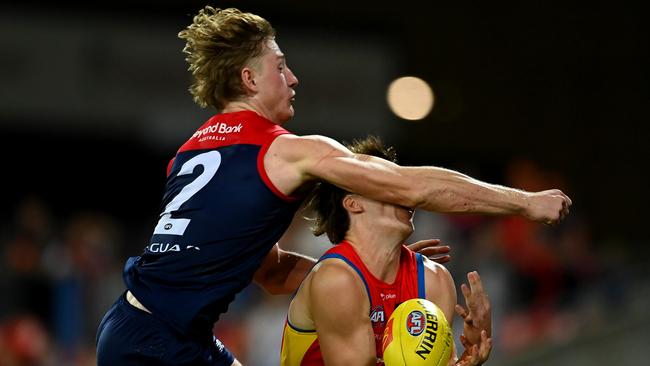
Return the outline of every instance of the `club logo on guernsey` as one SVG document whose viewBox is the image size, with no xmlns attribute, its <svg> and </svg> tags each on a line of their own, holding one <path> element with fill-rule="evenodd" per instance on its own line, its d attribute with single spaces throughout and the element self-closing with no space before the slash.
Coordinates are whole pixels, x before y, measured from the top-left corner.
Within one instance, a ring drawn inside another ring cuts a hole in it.
<svg viewBox="0 0 650 366">
<path fill-rule="evenodd" d="M 240 123 L 237 125 L 230 125 L 220 122 L 213 125 L 204 128 L 197 131 L 193 134 L 192 138 L 199 138 L 204 137 L 208 135 L 215 134 L 220 134 L 241 133 L 243 125 Z"/>
<path fill-rule="evenodd" d="M 373 327 L 382 326 L 384 326 L 385 322 L 385 313 L 383 307 L 381 305 L 371 310 L 370 319 L 372 323 Z"/>
</svg>

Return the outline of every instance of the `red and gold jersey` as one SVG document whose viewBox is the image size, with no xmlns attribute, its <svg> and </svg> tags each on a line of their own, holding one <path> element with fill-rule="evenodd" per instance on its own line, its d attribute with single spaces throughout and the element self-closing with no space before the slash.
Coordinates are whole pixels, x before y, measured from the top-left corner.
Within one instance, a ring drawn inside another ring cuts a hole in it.
<svg viewBox="0 0 650 366">
<path fill-rule="evenodd" d="M 399 270 L 393 283 L 389 284 L 378 279 L 368 270 L 349 242 L 343 241 L 326 252 L 319 261 L 332 258 L 343 260 L 358 273 L 366 288 L 370 303 L 369 314 L 375 338 L 377 365 L 383 365 L 382 358 L 381 344 L 387 321 L 397 306 L 408 299 L 425 297 L 423 257 L 402 245 Z M 299 329 L 292 325 L 287 320 L 285 324 L 282 343 L 281 366 L 307 366 L 324 365 L 319 345 L 316 331 Z"/>
</svg>

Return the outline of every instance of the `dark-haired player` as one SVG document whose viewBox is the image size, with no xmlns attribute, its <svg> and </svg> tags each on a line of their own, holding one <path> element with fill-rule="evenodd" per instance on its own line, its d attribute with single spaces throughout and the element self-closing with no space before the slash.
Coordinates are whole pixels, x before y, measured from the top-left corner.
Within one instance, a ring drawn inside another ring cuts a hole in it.
<svg viewBox="0 0 650 366">
<path fill-rule="evenodd" d="M 290 304 L 284 330 L 281 357 L 281 366 L 361 365 L 366 366 L 383 365 L 382 341 L 388 319 L 399 304 L 413 298 L 425 298 L 436 304 L 444 313 L 450 325 L 453 324 L 456 293 L 454 282 L 450 274 L 443 266 L 407 249 L 403 244 L 405 239 L 413 233 L 413 210 L 392 204 L 375 201 L 325 182 L 318 184 L 309 201 L 309 206 L 316 215 L 314 234 L 326 233 L 331 242 L 336 244 L 324 254 L 306 277 Z M 464 324 L 463 344 L 466 348 L 459 360 L 453 350 L 450 365 L 478 365 L 486 360 L 491 350 L 491 320 L 488 297 L 484 294 L 479 275 L 474 272 L 467 275 L 472 289 L 463 288 L 467 303 L 473 310 L 475 320 Z M 393 161 L 393 150 L 385 149 L 378 139 L 366 138 L 348 147 L 353 152 L 381 157 Z M 466 315 L 466 311 L 459 306 L 459 315 Z"/>
<path fill-rule="evenodd" d="M 543 223 L 556 223 L 566 216 L 571 200 L 559 190 L 527 192 L 481 182 L 458 172 L 436 167 L 403 167 L 382 159 L 354 153 L 332 139 L 321 136 L 295 136 L 281 126 L 294 116 L 293 104 L 298 83 L 275 39 L 275 32 L 269 22 L 259 16 L 234 9 L 215 9 L 207 6 L 195 16 L 192 23 L 178 35 L 187 42 L 184 49 L 194 81 L 190 89 L 197 104 L 214 108 L 218 113 L 203 124 L 181 147 L 170 165 L 159 219 L 150 241 L 142 255 L 128 259 L 124 271 L 124 279 L 128 290 L 107 313 L 99 327 L 97 349 L 98 365 L 230 365 L 239 363 L 212 335 L 213 325 L 239 292 L 254 279 L 272 292 L 286 293 L 294 290 L 314 263 L 313 259 L 283 251 L 275 244 L 290 223 L 303 195 L 315 181 L 321 179 L 369 198 L 406 207 L 442 212 L 464 212 L 523 216 Z"/>
</svg>

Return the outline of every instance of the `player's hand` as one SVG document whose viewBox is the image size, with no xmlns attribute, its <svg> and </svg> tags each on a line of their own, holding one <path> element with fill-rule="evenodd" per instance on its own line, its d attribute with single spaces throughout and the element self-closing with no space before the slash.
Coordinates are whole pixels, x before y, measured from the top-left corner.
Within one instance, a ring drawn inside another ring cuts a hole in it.
<svg viewBox="0 0 650 366">
<path fill-rule="evenodd" d="M 438 263 L 443 264 L 450 261 L 452 257 L 447 253 L 450 253 L 450 247 L 445 245 L 446 246 L 440 246 L 441 240 L 439 239 L 428 239 L 418 241 L 407 246 L 410 250 L 414 252 L 419 253 Z"/>
<path fill-rule="evenodd" d="M 529 193 L 527 200 L 524 216 L 531 220 L 549 225 L 555 225 L 564 219 L 569 213 L 569 208 L 572 204 L 571 199 L 561 191 L 557 189 L 553 189 L 539 192 Z"/>
<path fill-rule="evenodd" d="M 478 272 L 474 271 L 467 274 L 469 285 L 461 284 L 461 290 L 464 296 L 467 309 L 458 304 L 454 307 L 457 313 L 464 321 L 464 335 L 471 344 L 476 345 L 480 344 L 481 340 L 481 331 L 485 329 L 487 337 L 491 337 L 491 305 L 488 297 L 485 292 Z"/>
<path fill-rule="evenodd" d="M 492 339 L 486 335 L 487 333 L 484 329 L 480 334 L 480 344 L 471 344 L 462 334 L 460 337 L 461 342 L 465 349 L 463 353 L 455 364 L 455 366 L 473 366 L 482 365 L 489 357 L 492 347 Z"/>
</svg>

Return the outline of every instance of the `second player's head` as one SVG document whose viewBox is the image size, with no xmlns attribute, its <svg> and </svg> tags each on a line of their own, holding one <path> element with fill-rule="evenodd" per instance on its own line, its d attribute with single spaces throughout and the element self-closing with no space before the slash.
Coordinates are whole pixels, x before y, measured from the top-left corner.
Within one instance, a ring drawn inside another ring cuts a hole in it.
<svg viewBox="0 0 650 366">
<path fill-rule="evenodd" d="M 350 230 L 367 229 L 392 231 L 406 238 L 413 230 L 412 218 L 413 210 L 406 208 L 373 200 L 360 195 L 349 192 L 339 187 L 324 181 L 320 181 L 316 184 L 307 201 L 307 207 L 313 211 L 315 216 L 312 230 L 315 235 L 326 234 L 332 243 L 338 243 L 344 239 Z M 392 147 L 385 147 L 382 141 L 377 137 L 371 136 L 361 140 L 356 140 L 351 144 L 347 146 L 354 153 L 376 156 L 396 163 L 396 153 Z"/>
</svg>

